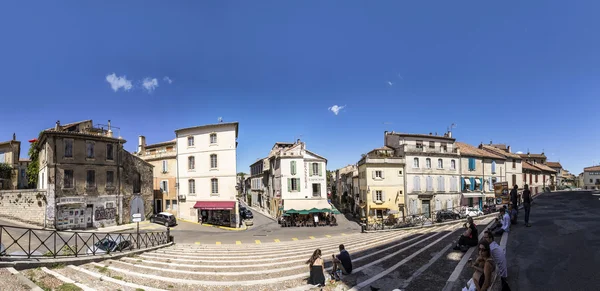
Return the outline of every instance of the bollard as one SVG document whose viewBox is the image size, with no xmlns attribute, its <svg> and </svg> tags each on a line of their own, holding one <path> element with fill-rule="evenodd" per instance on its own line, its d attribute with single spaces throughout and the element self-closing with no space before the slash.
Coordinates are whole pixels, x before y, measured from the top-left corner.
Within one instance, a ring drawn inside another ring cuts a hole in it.
<svg viewBox="0 0 600 291">
<path fill-rule="evenodd" d="M 172 240 L 171 236 L 170 235 L 170 227 L 167 227 L 166 231 L 167 239 L 167 243 L 171 242 Z"/>
</svg>

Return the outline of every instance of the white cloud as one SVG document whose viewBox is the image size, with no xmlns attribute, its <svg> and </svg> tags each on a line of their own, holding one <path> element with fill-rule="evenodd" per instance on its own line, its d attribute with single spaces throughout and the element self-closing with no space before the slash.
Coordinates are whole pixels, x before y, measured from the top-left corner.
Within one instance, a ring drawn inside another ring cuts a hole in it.
<svg viewBox="0 0 600 291">
<path fill-rule="evenodd" d="M 173 80 L 171 79 L 167 76 L 166 75 L 163 79 L 164 81 L 170 84 L 172 84 Z"/>
<path fill-rule="evenodd" d="M 156 78 L 151 79 L 149 78 L 145 78 L 142 83 L 142 85 L 146 91 L 147 90 L 150 93 L 155 90 L 156 87 L 158 87 L 158 82 Z"/>
<path fill-rule="evenodd" d="M 386 83 L 390 86 L 391 86 L 394 84 L 390 81 L 389 81 Z"/>
<path fill-rule="evenodd" d="M 112 89 L 116 92 L 120 89 L 122 89 L 125 91 L 129 91 L 133 86 L 131 81 L 127 80 L 126 76 L 117 77 L 115 73 L 106 76 L 106 81 L 110 84 Z"/>
<path fill-rule="evenodd" d="M 523 154 L 523 152 L 521 151 L 517 151 L 516 154 Z"/>
<path fill-rule="evenodd" d="M 345 106 L 343 106 L 334 105 L 330 107 L 327 109 L 331 111 L 336 115 L 338 115 L 341 110 L 347 106 L 343 105 Z"/>
</svg>

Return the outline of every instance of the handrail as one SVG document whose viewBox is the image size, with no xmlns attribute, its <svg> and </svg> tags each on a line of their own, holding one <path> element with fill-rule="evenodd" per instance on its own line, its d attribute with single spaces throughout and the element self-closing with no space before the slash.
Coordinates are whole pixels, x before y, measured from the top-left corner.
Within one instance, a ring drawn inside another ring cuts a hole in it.
<svg viewBox="0 0 600 291">
<path fill-rule="evenodd" d="M 63 231 L 27 228 L 25 227 L 0 225 L 0 243 L 3 247 L 0 251 L 0 260 L 11 258 L 43 259 L 65 257 L 74 257 L 100 255 L 158 246 L 171 242 L 169 228 L 163 232 L 120 233 Z M 109 248 L 99 245 L 104 241 L 109 242 Z"/>
</svg>

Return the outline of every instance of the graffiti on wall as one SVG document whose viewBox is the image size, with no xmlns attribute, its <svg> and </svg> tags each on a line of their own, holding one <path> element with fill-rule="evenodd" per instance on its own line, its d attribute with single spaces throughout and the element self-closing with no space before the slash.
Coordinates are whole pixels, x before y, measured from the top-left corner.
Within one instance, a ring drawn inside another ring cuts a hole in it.
<svg viewBox="0 0 600 291">
<path fill-rule="evenodd" d="M 105 208 L 102 206 L 100 206 L 95 208 L 95 220 L 114 220 L 116 215 L 116 208 Z"/>
</svg>

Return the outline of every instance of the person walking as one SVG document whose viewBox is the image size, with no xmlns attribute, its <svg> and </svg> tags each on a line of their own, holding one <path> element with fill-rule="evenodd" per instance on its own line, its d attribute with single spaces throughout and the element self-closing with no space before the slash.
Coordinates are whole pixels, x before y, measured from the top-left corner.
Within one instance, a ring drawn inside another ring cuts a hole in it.
<svg viewBox="0 0 600 291">
<path fill-rule="evenodd" d="M 529 223 L 530 212 L 532 199 L 531 196 L 531 192 L 527 184 L 524 186 L 523 197 L 523 204 L 525 212 L 525 216 L 524 218 L 526 227 L 532 227 Z"/>
<path fill-rule="evenodd" d="M 518 216 L 518 185 L 515 184 L 513 188 L 510 192 L 510 197 L 512 206 L 515 211 L 516 211 L 515 216 L 515 223 L 516 225 L 516 220 Z M 512 213 L 511 214 L 512 216 Z"/>
</svg>

